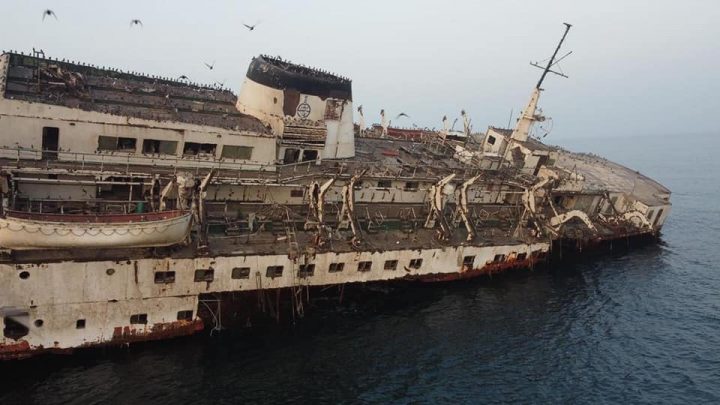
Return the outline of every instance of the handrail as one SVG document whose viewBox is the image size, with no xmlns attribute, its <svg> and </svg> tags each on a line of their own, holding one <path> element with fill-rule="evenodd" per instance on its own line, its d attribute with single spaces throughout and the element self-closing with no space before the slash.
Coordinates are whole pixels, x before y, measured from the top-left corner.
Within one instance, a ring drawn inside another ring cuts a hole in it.
<svg viewBox="0 0 720 405">
<path fill-rule="evenodd" d="M 317 164 L 317 160 L 313 160 L 284 164 L 266 164 L 251 162 L 239 163 L 226 161 L 219 159 L 210 160 L 188 159 L 177 156 L 161 155 L 151 155 L 130 153 L 114 154 L 45 150 L 33 148 L 0 146 L 0 152 L 5 151 L 16 152 L 17 165 L 23 160 L 41 161 L 43 153 L 51 153 L 64 158 L 56 160 L 63 163 L 78 162 L 83 170 L 87 170 L 87 166 L 93 164 L 100 165 L 100 173 L 106 170 L 105 165 L 125 165 L 125 175 L 131 175 L 130 166 L 150 166 L 151 162 L 160 161 L 167 163 L 162 166 L 174 169 L 181 168 L 227 170 L 236 171 L 257 171 L 265 173 L 273 173 L 269 169 L 275 169 L 273 176 L 278 183 L 294 179 L 298 179 L 313 175 L 328 176 L 351 175 L 352 169 L 365 166 L 372 162 L 351 161 L 331 159 L 324 159 L 328 162 L 336 162 L 341 163 L 335 167 L 322 166 L 316 174 L 310 169 Z M 481 168 L 475 165 L 468 165 L 458 168 L 448 168 L 438 167 L 427 164 L 409 163 L 383 162 L 382 166 L 375 166 L 363 177 L 388 178 L 399 180 L 408 179 L 435 178 L 441 173 L 447 171 L 453 171 L 458 173 L 458 179 L 474 176 L 481 172 L 496 172 L 497 170 Z M 441 147 L 449 153 L 456 153 L 450 145 L 440 143 Z M 439 174 L 427 173 L 418 173 L 418 169 L 429 169 Z M 146 161 L 149 163 L 133 163 L 132 160 Z M 52 160 L 46 159 L 46 165 L 48 169 Z M 22 153 L 31 154 L 32 157 L 22 157 Z M 392 173 L 392 169 L 400 170 Z M 203 163 L 198 165 L 192 163 Z M 292 170 L 291 174 L 286 172 Z"/>
<path fill-rule="evenodd" d="M 238 166 L 249 167 L 260 170 L 276 166 L 277 165 L 254 162 L 253 161 L 237 162 L 228 162 L 222 158 L 202 159 L 189 159 L 184 156 L 166 155 L 156 154 L 150 155 L 142 153 L 138 154 L 131 152 L 96 152 L 94 153 L 30 148 L 18 146 L 14 147 L 0 146 L 0 151 L 9 151 L 16 152 L 16 159 L 18 163 L 22 160 L 43 160 L 43 154 L 51 154 L 56 155 L 59 161 L 71 161 L 80 162 L 82 167 L 87 163 L 112 164 L 120 164 L 124 163 L 127 167 L 131 164 L 131 160 L 160 161 L 168 164 L 168 166 L 180 167 L 198 167 L 195 165 L 182 165 L 189 163 L 204 163 L 206 168 L 209 163 L 211 168 L 222 169 L 231 169 Z M 32 157 L 22 157 L 22 153 L 31 154 Z M 72 158 L 59 159 L 62 156 L 69 156 Z M 138 163 L 141 165 L 150 165 L 153 163 Z M 94 159 L 88 159 L 85 157 L 91 157 Z"/>
</svg>

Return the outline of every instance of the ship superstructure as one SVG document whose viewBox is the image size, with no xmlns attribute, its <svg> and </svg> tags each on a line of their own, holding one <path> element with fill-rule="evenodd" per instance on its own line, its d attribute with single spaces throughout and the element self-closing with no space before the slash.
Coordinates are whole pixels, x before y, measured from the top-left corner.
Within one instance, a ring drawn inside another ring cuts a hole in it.
<svg viewBox="0 0 720 405">
<path fill-rule="evenodd" d="M 2 196 L 0 286 L 0 312 L 4 326 L 0 342 L 0 359 L 19 358 L 43 352 L 157 339 L 194 333 L 207 324 L 218 326 L 218 315 L 223 309 L 241 312 L 261 308 L 279 317 L 283 301 L 296 316 L 302 314 L 310 289 L 370 282 L 458 280 L 515 268 L 530 268 L 547 257 L 553 243 L 561 241 L 580 247 L 616 239 L 657 235 L 670 211 L 669 191 L 646 176 L 595 156 L 577 154 L 543 144 L 527 135 L 522 117 L 515 129 L 490 128 L 477 148 L 430 131 L 408 131 L 405 137 L 360 135 L 354 126 L 351 80 L 269 56 L 254 57 L 238 97 L 227 90 L 8 52 L 0 56 L 0 182 Z M 533 122 L 540 85 L 522 116 Z M 241 294 L 252 294 L 253 300 L 236 300 Z"/>
</svg>

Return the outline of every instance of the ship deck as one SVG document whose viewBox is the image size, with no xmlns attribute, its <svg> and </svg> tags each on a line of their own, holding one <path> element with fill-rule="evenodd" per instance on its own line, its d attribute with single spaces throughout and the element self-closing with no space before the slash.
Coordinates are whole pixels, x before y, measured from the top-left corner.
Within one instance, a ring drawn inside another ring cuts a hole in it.
<svg viewBox="0 0 720 405">
<path fill-rule="evenodd" d="M 251 234 L 232 236 L 210 235 L 208 249 L 200 252 L 195 239 L 191 244 L 169 248 L 157 248 L 97 250 L 93 249 L 58 250 L 36 250 L 14 251 L 12 255 L 12 262 L 17 264 L 46 263 L 69 261 L 75 262 L 136 260 L 151 257 L 159 258 L 188 259 L 198 257 L 273 255 L 291 254 L 291 246 L 285 234 L 274 234 L 270 232 L 258 232 Z M 439 241 L 436 237 L 436 229 L 417 229 L 412 232 L 405 232 L 401 230 L 384 230 L 374 233 L 364 233 L 359 242 L 353 243 L 351 232 L 336 232 L 322 247 L 316 247 L 315 241 L 316 233 L 312 231 L 297 231 L 296 238 L 301 254 L 306 252 L 319 253 L 332 251 L 337 253 L 357 251 L 376 251 L 430 249 L 467 244 L 464 232 L 454 232 L 448 241 Z M 542 242 L 542 240 L 520 240 L 513 238 L 507 229 L 493 227 L 481 230 L 471 245 L 476 246 L 498 246 Z"/>
<path fill-rule="evenodd" d="M 582 175 L 585 179 L 583 192 L 594 193 L 609 191 L 614 192 L 622 192 L 633 195 L 640 201 L 650 206 L 663 205 L 668 203 L 670 192 L 667 188 L 637 171 L 595 155 L 560 151 L 555 165 Z"/>
<path fill-rule="evenodd" d="M 356 154 L 354 158 L 311 161 L 273 166 L 274 171 L 258 166 L 258 170 L 247 170 L 227 169 L 220 160 L 209 165 L 207 161 L 198 162 L 191 159 L 171 158 L 179 163 L 173 166 L 165 165 L 150 166 L 157 157 L 147 156 L 148 165 L 124 163 L 110 160 L 103 162 L 83 158 L 83 154 L 70 152 L 60 152 L 60 160 L 40 160 L 41 151 L 36 151 L 38 160 L 0 158 L 0 167 L 18 172 L 53 174 L 120 176 L 138 179 L 150 179 L 156 175 L 171 176 L 183 169 L 202 176 L 212 168 L 217 170 L 213 182 L 234 184 L 249 183 L 266 183 L 289 184 L 324 177 L 348 177 L 366 170 L 365 177 L 387 177 L 399 179 L 405 178 L 435 180 L 452 173 L 457 174 L 457 179 L 468 178 L 482 172 L 487 177 L 507 178 L 512 177 L 522 181 L 523 176 L 515 170 L 505 168 L 497 169 L 498 165 L 493 158 L 489 158 L 485 169 L 478 166 L 465 164 L 453 158 L 455 141 L 438 142 L 433 144 L 406 140 L 383 139 L 358 137 L 356 141 Z M 113 156 L 122 158 L 127 154 Z M 528 185 L 533 180 L 527 178 Z"/>
</svg>

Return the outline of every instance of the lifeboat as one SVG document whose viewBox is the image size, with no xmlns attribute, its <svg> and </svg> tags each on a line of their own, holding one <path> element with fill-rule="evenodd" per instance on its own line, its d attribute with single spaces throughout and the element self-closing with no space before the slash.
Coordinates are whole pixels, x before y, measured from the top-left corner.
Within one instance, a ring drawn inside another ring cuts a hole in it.
<svg viewBox="0 0 720 405">
<path fill-rule="evenodd" d="M 4 216 L 0 219 L 0 248 L 16 250 L 87 248 L 100 249 L 158 247 L 173 245 L 184 242 L 190 231 L 192 215 L 190 211 L 175 210 L 149 213 L 117 214 L 50 214 L 13 211 L 6 211 Z"/>
</svg>

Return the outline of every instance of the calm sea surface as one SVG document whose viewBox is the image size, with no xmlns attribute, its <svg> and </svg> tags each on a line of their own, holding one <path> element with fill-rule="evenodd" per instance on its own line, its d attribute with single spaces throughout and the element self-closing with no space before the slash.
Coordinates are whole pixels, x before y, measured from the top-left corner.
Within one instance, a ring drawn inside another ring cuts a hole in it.
<svg viewBox="0 0 720 405">
<path fill-rule="evenodd" d="M 720 403 L 720 182 L 719 136 L 698 136 L 583 139 L 556 142 L 576 151 L 591 151 L 633 167 L 667 185 L 672 191 L 673 212 L 663 231 L 662 243 L 542 270 L 459 284 L 441 284 L 428 288 L 411 287 L 365 303 L 346 303 L 342 308 L 318 310 L 297 327 L 261 333 L 226 332 L 216 337 L 202 336 L 71 356 L 54 356 L 0 366 L 0 404 L 109 403 L 170 403 L 179 404 L 222 403 L 481 403 L 504 402 L 539 403 Z"/>
</svg>

